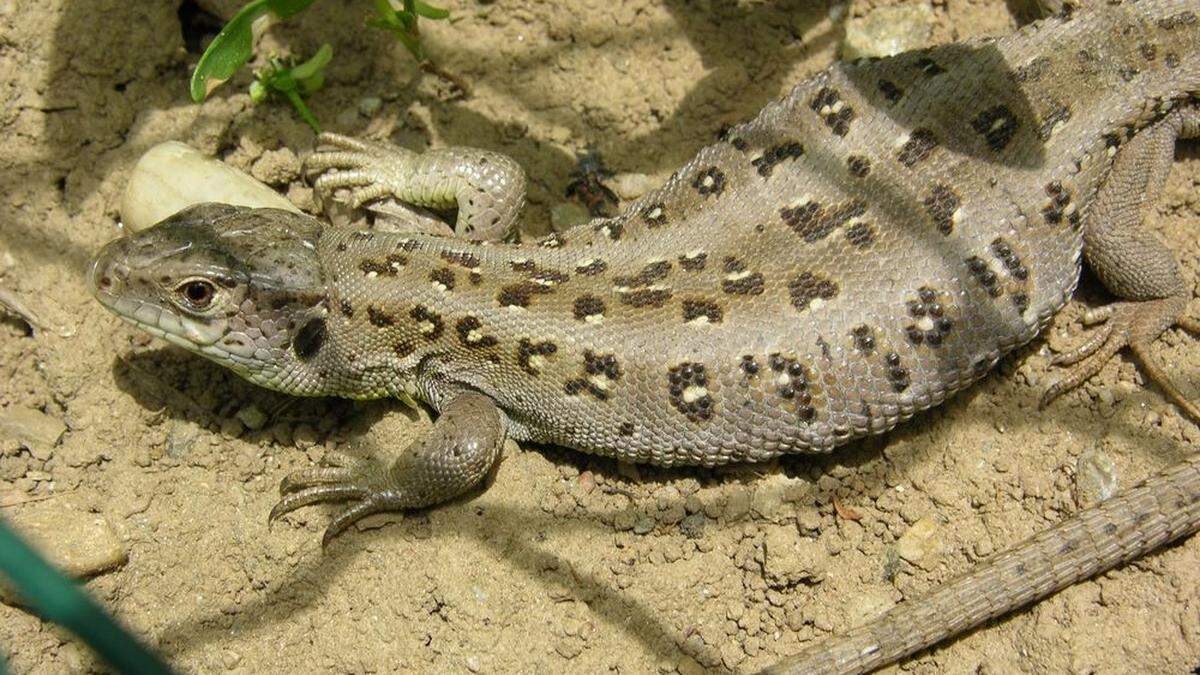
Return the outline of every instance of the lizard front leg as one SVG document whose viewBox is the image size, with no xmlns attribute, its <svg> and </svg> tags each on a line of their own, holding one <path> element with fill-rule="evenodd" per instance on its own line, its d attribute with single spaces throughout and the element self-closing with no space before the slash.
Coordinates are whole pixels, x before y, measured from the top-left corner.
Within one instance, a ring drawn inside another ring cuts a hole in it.
<svg viewBox="0 0 1200 675">
<path fill-rule="evenodd" d="M 323 547 L 358 519 L 375 512 L 421 508 L 437 504 L 461 495 L 478 485 L 496 464 L 506 437 L 503 415 L 491 398 L 476 392 L 465 392 L 457 395 L 445 406 L 429 432 L 414 442 L 392 460 L 364 459 L 349 467 L 318 467 L 298 471 L 285 478 L 280 487 L 282 498 L 270 512 L 269 522 L 301 507 L 317 503 L 350 501 L 351 505 L 338 513 L 327 527 L 322 540 Z"/>
<path fill-rule="evenodd" d="M 1071 366 L 1064 377 L 1047 388 L 1040 403 L 1043 407 L 1061 394 L 1075 388 L 1100 371 L 1104 364 L 1126 346 L 1147 377 L 1162 389 L 1190 418 L 1200 423 L 1200 408 L 1182 394 L 1150 351 L 1150 345 L 1168 328 L 1177 325 L 1191 332 L 1200 332 L 1200 322 L 1182 316 L 1192 292 L 1185 284 L 1171 250 L 1142 225 L 1145 208 L 1156 200 L 1172 164 L 1176 139 L 1200 137 L 1200 108 L 1180 108 L 1134 137 L 1119 150 L 1109 176 L 1100 189 L 1084 223 L 1084 253 L 1089 265 L 1109 290 L 1122 299 L 1090 313 L 1084 322 L 1103 324 L 1080 347 L 1056 357 L 1053 363 Z"/>
<path fill-rule="evenodd" d="M 438 210 L 458 209 L 453 234 L 476 240 L 501 240 L 512 232 L 525 199 L 526 183 L 524 172 L 514 159 L 502 154 L 470 147 L 447 147 L 418 153 L 390 144 L 356 139 L 332 133 L 323 133 L 318 138 L 318 150 L 304 160 L 305 171 L 319 174 L 313 183 L 318 198 L 327 203 L 338 189 L 350 189 L 350 204 L 355 208 L 392 197 L 404 204 Z M 423 222 L 420 229 L 429 230 Z M 447 227 L 441 234 L 450 234 Z"/>
</svg>

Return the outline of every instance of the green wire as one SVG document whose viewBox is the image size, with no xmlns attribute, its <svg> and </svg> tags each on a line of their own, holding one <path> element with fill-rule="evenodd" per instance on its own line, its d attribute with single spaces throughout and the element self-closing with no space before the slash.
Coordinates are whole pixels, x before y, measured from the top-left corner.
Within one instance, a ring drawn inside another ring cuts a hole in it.
<svg viewBox="0 0 1200 675">
<path fill-rule="evenodd" d="M 170 675 L 172 672 L 163 660 L 143 646 L 135 637 L 122 627 L 72 581 L 56 570 L 15 533 L 0 517 L 0 572 L 7 576 L 34 611 L 44 619 L 57 623 L 68 629 L 94 649 L 119 672 L 152 675 Z M 0 660 L 0 675 L 5 672 L 4 664 Z"/>
</svg>

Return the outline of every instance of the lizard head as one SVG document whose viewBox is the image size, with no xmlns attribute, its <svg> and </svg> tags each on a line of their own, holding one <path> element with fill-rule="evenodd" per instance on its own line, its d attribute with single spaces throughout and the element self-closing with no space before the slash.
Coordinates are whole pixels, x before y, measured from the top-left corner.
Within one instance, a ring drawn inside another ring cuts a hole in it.
<svg viewBox="0 0 1200 675">
<path fill-rule="evenodd" d="M 226 366 L 256 384 L 297 395 L 333 394 L 313 361 L 325 339 L 326 287 L 315 249 L 322 225 L 308 216 L 275 209 L 254 209 L 210 203 L 190 207 L 151 227 L 109 243 L 93 259 L 88 276 L 91 291 L 102 304 L 123 319 L 159 337 Z"/>
</svg>

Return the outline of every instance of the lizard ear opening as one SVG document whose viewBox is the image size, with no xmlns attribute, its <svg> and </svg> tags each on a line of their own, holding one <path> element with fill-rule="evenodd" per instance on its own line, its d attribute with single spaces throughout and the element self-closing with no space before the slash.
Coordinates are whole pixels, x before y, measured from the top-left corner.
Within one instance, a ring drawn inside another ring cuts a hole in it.
<svg viewBox="0 0 1200 675">
<path fill-rule="evenodd" d="M 303 362 L 311 360 L 324 344 L 327 333 L 326 324 L 324 318 L 316 317 L 305 323 L 298 331 L 293 341 L 293 350 L 299 360 Z"/>
</svg>

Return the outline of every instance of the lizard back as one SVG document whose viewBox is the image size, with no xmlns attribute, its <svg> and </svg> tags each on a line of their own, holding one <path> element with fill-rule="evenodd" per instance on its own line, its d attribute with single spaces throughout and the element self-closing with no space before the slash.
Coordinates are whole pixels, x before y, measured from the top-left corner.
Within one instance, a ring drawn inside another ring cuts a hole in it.
<svg viewBox="0 0 1200 675">
<path fill-rule="evenodd" d="M 1200 89 L 1196 3 L 1164 0 L 1119 5 L 1032 25 L 1006 38 L 937 48 L 880 60 L 836 65 L 797 87 L 750 122 L 734 128 L 617 218 L 598 220 L 530 245 L 487 244 L 426 235 L 326 229 L 316 245 L 328 288 L 324 339 L 310 360 L 336 393 L 374 395 L 407 391 L 438 405 L 464 389 L 482 391 L 504 411 L 512 436 L 662 465 L 758 460 L 792 451 L 827 451 L 850 439 L 884 431 L 982 377 L 1002 354 L 1033 338 L 1075 289 L 1080 267 L 1082 218 L 1121 141 Z"/>
</svg>

